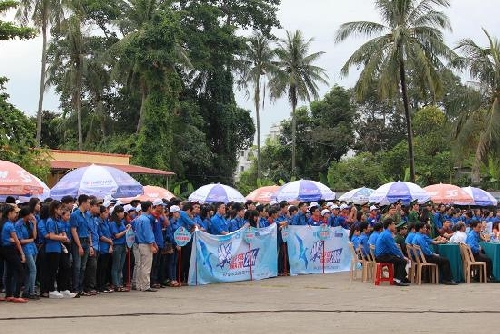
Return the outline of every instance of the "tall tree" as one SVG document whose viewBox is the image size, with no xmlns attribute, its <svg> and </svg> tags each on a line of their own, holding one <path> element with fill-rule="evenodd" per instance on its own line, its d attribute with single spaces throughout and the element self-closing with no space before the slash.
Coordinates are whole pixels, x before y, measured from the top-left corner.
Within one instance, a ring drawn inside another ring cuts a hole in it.
<svg viewBox="0 0 500 334">
<path fill-rule="evenodd" d="M 277 59 L 277 68 L 273 75 L 269 84 L 272 98 L 276 99 L 286 94 L 292 109 L 291 117 L 292 119 L 292 144 L 291 167 L 291 175 L 295 177 L 296 171 L 296 127 L 297 125 L 295 112 L 299 101 L 311 101 L 311 98 L 319 99 L 318 87 L 318 83 L 322 83 L 327 84 L 327 76 L 325 70 L 315 65 L 314 64 L 324 52 L 322 51 L 309 54 L 310 45 L 313 39 L 305 40 L 301 31 L 298 30 L 294 32 L 287 31 L 287 37 L 279 42 L 276 51 Z"/>
<path fill-rule="evenodd" d="M 21 26 L 16 26 L 14 23 L 0 20 L 0 40 L 8 40 L 17 38 L 24 39 L 30 39 L 35 37 L 36 33 L 34 29 L 27 27 Z M 0 15 L 3 15 L 3 13 L 11 9 L 17 8 L 19 2 L 15 1 L 8 0 L 6 1 L 0 1 Z"/>
<path fill-rule="evenodd" d="M 41 141 L 43 101 L 45 88 L 45 83 L 47 60 L 47 34 L 48 30 L 51 25 L 57 25 L 62 19 L 64 15 L 63 1 L 59 0 L 21 0 L 19 8 L 16 15 L 19 20 L 24 24 L 30 22 L 42 33 L 42 46 L 41 65 L 39 87 L 39 97 L 37 113 L 37 119 L 36 140 L 37 146 L 40 146 Z"/>
<path fill-rule="evenodd" d="M 256 32 L 247 40 L 247 47 L 241 60 L 242 70 L 242 77 L 239 82 L 243 86 L 253 85 L 253 98 L 256 115 L 257 137 L 257 178 L 260 179 L 261 175 L 261 142 L 260 119 L 260 106 L 264 107 L 264 101 L 266 93 L 266 81 L 262 82 L 262 76 L 266 76 L 270 79 L 270 74 L 274 71 L 275 67 L 273 60 L 275 55 L 274 51 L 271 47 L 269 39 L 261 33 Z"/>
<path fill-rule="evenodd" d="M 423 91 L 428 89 L 435 95 L 439 95 L 442 89 L 438 70 L 444 67 L 442 60 L 450 60 L 454 53 L 444 43 L 442 30 L 451 30 L 451 26 L 448 18 L 445 13 L 434 8 L 448 8 L 451 3 L 447 0 L 375 0 L 375 7 L 379 11 L 383 24 L 374 22 L 364 21 L 350 22 L 342 24 L 336 34 L 336 43 L 341 42 L 352 36 L 363 35 L 369 37 L 378 36 L 365 43 L 353 53 L 341 70 L 342 75 L 347 75 L 351 67 L 363 68 L 355 88 L 358 96 L 365 95 L 372 82 L 377 79 L 382 97 L 392 97 L 396 92 L 400 92 L 404 107 L 408 140 L 408 149 L 410 173 L 410 181 L 415 182 L 415 168 L 410 106 L 408 94 L 408 83 L 407 76 L 411 71 L 411 77 L 417 79 L 413 82 Z"/>
<path fill-rule="evenodd" d="M 473 133 L 473 129 L 479 129 L 479 136 L 475 151 L 475 161 L 473 165 L 473 182 L 479 182 L 479 170 L 482 162 L 488 163 L 488 159 L 494 155 L 500 153 L 500 42 L 497 38 L 491 37 L 489 33 L 483 29 L 487 37 L 489 43 L 487 47 L 479 47 L 474 40 L 468 39 L 463 40 L 458 43 L 457 49 L 463 53 L 463 57 L 457 58 L 454 62 L 456 66 L 463 69 L 467 69 L 471 78 L 478 80 L 480 89 L 485 95 L 488 101 L 486 106 L 479 105 L 479 109 L 465 110 L 457 123 L 457 134 L 462 133 L 462 138 L 466 138 L 463 133 Z"/>
</svg>

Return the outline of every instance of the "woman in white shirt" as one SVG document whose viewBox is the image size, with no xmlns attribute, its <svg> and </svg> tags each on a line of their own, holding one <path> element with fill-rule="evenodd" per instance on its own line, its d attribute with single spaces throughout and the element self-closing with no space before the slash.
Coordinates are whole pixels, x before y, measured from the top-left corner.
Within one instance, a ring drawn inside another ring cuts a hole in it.
<svg viewBox="0 0 500 334">
<path fill-rule="evenodd" d="M 465 223 L 461 222 L 459 222 L 452 228 L 455 230 L 454 234 L 450 237 L 450 242 L 455 243 L 465 243 L 467 238 L 466 228 Z"/>
</svg>

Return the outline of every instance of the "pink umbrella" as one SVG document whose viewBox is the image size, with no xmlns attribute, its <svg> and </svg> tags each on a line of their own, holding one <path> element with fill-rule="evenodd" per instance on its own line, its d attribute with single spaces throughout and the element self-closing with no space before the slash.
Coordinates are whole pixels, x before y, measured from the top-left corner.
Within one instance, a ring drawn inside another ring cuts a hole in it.
<svg viewBox="0 0 500 334">
<path fill-rule="evenodd" d="M 265 186 L 255 190 L 246 196 L 246 199 L 254 202 L 258 202 L 263 204 L 268 203 L 271 201 L 271 197 L 279 188 L 280 190 L 280 186 Z"/>
<path fill-rule="evenodd" d="M 5 195 L 16 195 L 21 196 L 38 195 L 43 193 L 44 189 L 38 180 L 31 174 L 16 164 L 9 161 L 0 161 L 0 194 Z"/>
<path fill-rule="evenodd" d="M 153 201 L 156 199 L 165 199 L 169 200 L 173 197 L 175 197 L 175 195 L 167 190 L 163 188 L 156 186 L 152 186 L 148 185 L 143 187 L 144 194 L 134 197 L 122 198 L 118 199 L 123 203 L 129 203 L 134 200 L 138 200 L 142 202 L 147 201 Z"/>
<path fill-rule="evenodd" d="M 450 204 L 465 205 L 469 205 L 474 204 L 474 200 L 469 194 L 459 187 L 451 184 L 443 184 L 441 183 L 428 186 L 423 189 L 429 194 L 432 201 L 436 203 Z"/>
</svg>

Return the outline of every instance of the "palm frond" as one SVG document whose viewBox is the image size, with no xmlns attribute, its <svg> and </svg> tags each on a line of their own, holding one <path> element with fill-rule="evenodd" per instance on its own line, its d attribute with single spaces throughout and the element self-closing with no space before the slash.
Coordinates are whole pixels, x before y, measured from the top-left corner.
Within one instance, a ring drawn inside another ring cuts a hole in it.
<svg viewBox="0 0 500 334">
<path fill-rule="evenodd" d="M 381 24 L 375 22 L 365 21 L 358 21 L 354 22 L 349 22 L 342 24 L 336 33 L 335 42 L 338 43 L 343 41 L 352 36 L 359 37 L 357 36 L 370 37 L 384 33 L 388 28 Z"/>
</svg>

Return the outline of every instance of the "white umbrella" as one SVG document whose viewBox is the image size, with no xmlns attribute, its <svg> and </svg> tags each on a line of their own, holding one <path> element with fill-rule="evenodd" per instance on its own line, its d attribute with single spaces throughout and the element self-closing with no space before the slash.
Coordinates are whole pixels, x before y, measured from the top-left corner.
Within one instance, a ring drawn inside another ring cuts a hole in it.
<svg viewBox="0 0 500 334">
<path fill-rule="evenodd" d="M 407 205 L 412 201 L 416 200 L 420 203 L 424 203 L 430 200 L 430 195 L 418 185 L 410 182 L 401 182 L 390 182 L 385 184 L 381 186 L 372 193 L 369 198 L 369 202 L 379 203 L 382 205 L 387 205 L 396 202 L 400 200 Z"/>
<path fill-rule="evenodd" d="M 218 183 L 214 184 L 205 185 L 201 187 L 194 192 L 189 196 L 189 201 L 203 203 L 210 203 L 221 202 L 225 203 L 232 202 L 238 202 L 242 203 L 247 202 L 245 198 L 240 192 L 233 188 L 229 186 L 222 184 Z"/>
<path fill-rule="evenodd" d="M 354 189 L 346 193 L 345 193 L 339 197 L 339 201 L 344 201 L 350 203 L 359 204 L 357 205 L 363 204 L 369 202 L 369 196 L 375 191 L 372 189 L 364 187 L 360 188 Z"/>
<path fill-rule="evenodd" d="M 296 181 L 290 182 L 282 186 L 273 196 L 277 201 L 300 201 L 309 202 L 323 200 L 335 200 L 335 193 L 328 187 L 320 182 L 313 181 L 307 180 L 300 180 Z"/>
<path fill-rule="evenodd" d="M 490 193 L 479 188 L 471 187 L 464 187 L 461 189 L 466 192 L 472 197 L 474 201 L 474 205 L 481 206 L 497 206 L 498 202 Z"/>
</svg>

